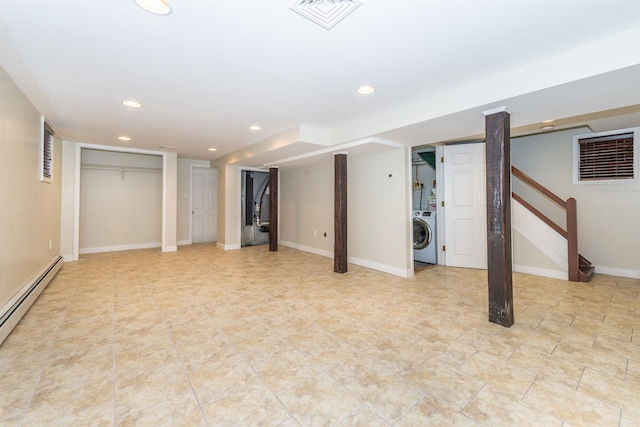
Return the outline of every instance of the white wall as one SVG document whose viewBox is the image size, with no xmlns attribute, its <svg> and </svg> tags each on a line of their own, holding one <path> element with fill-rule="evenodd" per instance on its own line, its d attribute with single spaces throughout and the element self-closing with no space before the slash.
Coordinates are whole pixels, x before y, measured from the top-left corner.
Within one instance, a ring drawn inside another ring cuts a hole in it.
<svg viewBox="0 0 640 427">
<path fill-rule="evenodd" d="M 588 133 L 588 129 L 580 128 L 513 139 L 511 143 L 512 164 L 564 199 L 571 197 L 576 198 L 578 209 L 579 251 L 596 266 L 596 272 L 640 278 L 640 229 L 638 222 L 640 211 L 640 183 L 622 184 L 572 184 L 572 135 Z M 515 178 L 512 186 L 515 192 L 524 194 L 526 199 L 536 199 L 534 206 L 538 207 L 546 214 L 564 226 L 564 214 L 549 203 L 534 195 Z M 517 263 L 527 262 L 522 259 L 516 259 Z"/>
<path fill-rule="evenodd" d="M 241 246 L 241 213 L 240 209 L 241 203 L 241 171 L 239 167 L 231 165 L 225 165 L 222 161 L 217 164 L 218 174 L 218 245 L 225 249 L 239 249 Z"/>
<path fill-rule="evenodd" d="M 0 309 L 43 269 L 51 263 L 60 253 L 61 171 L 61 144 L 59 138 L 55 137 L 53 160 L 53 183 L 43 183 L 39 179 L 40 141 L 40 114 L 0 66 L 0 193 L 2 200 L 0 204 Z"/>
<path fill-rule="evenodd" d="M 407 164 L 407 149 L 394 149 L 383 153 L 359 157 L 348 158 L 347 196 L 348 226 L 347 224 L 349 262 L 405 277 L 411 274 L 411 253 L 410 216 L 407 212 L 411 205 L 410 196 L 407 186 L 411 176 Z M 280 171 L 280 238 L 283 244 L 328 256 L 333 256 L 334 229 L 334 166 L 332 161 L 311 166 Z M 395 177 L 389 178 L 390 172 Z"/>
<path fill-rule="evenodd" d="M 286 244 L 327 256 L 333 256 L 334 244 L 334 163 L 330 161 L 311 166 L 280 171 L 280 201 L 279 205 L 280 213 L 280 230 L 279 234 L 280 240 Z"/>
<path fill-rule="evenodd" d="M 191 208 L 191 171 L 193 166 L 208 168 L 210 167 L 210 161 L 177 158 L 177 224 L 176 235 L 177 243 L 181 245 L 190 243 L 191 232 L 190 228 Z"/>
<path fill-rule="evenodd" d="M 88 253 L 161 246 L 162 234 L 162 164 L 163 160 L 161 156 L 97 150 L 84 148 L 81 155 L 80 210 L 80 253 Z M 119 170 L 97 168 L 106 167 L 124 168 Z"/>
</svg>

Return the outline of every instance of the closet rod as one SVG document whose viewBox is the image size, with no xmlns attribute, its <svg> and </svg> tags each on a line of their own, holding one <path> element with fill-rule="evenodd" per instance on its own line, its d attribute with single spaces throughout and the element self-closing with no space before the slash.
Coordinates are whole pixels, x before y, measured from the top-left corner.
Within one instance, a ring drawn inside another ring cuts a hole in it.
<svg viewBox="0 0 640 427">
<path fill-rule="evenodd" d="M 101 170 L 122 172 L 141 172 L 158 173 L 162 173 L 162 168 L 133 167 L 123 166 L 98 165 L 96 164 L 82 164 L 81 167 L 82 169 L 93 170 Z"/>
</svg>

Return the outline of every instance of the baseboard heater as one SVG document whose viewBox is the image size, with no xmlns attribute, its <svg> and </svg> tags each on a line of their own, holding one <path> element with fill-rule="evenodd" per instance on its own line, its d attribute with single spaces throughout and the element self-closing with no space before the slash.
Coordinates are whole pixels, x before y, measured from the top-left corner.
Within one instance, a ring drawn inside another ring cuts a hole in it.
<svg viewBox="0 0 640 427">
<path fill-rule="evenodd" d="M 21 291 L 15 296 L 4 306 L 0 312 L 0 344 L 2 343 L 35 301 L 40 294 L 64 264 L 62 256 L 58 256 L 33 279 L 23 287 Z"/>
</svg>

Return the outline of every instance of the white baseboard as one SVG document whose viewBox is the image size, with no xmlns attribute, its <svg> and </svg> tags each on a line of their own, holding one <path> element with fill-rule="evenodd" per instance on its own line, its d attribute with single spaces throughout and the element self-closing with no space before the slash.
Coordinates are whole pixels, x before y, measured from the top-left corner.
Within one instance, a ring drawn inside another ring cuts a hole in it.
<svg viewBox="0 0 640 427">
<path fill-rule="evenodd" d="M 288 247 L 306 252 L 312 253 L 329 258 L 333 258 L 333 252 L 320 249 L 285 241 L 280 241 L 279 244 Z"/>
<path fill-rule="evenodd" d="M 176 252 L 178 248 L 177 249 L 177 245 L 172 245 L 174 246 L 166 246 L 161 248 L 162 252 Z"/>
<path fill-rule="evenodd" d="M 622 269 L 610 267 L 600 266 L 595 266 L 595 273 L 599 274 L 610 275 L 629 278 L 640 279 L 640 270 Z"/>
<path fill-rule="evenodd" d="M 86 248 L 80 248 L 79 251 L 80 254 L 87 254 L 107 252 L 124 251 L 129 250 L 142 249 L 157 248 L 161 248 L 161 241 L 156 243 L 149 243 L 129 245 L 106 246 L 102 247 Z"/>
<path fill-rule="evenodd" d="M 73 262 L 74 260 L 74 259 L 73 255 L 62 255 L 63 257 L 64 262 Z"/>
<path fill-rule="evenodd" d="M 27 283 L 23 286 L 21 290 L 8 301 L 0 310 L 0 345 L 26 313 L 41 293 L 46 287 L 62 266 L 63 260 L 61 256 L 57 256 L 41 270 Z"/>
<path fill-rule="evenodd" d="M 189 240 L 179 240 L 181 241 L 177 241 L 177 246 L 191 245 L 193 243 Z"/>
<path fill-rule="evenodd" d="M 353 257 L 348 257 L 348 261 L 351 263 L 375 270 L 401 277 L 406 278 L 412 277 L 413 274 L 412 271 L 406 269 L 402 269 L 384 264 L 374 262 Z"/>
<path fill-rule="evenodd" d="M 405 269 L 401 269 L 383 264 L 370 261 L 354 257 L 348 257 L 348 262 L 357 265 L 405 278 L 412 277 L 413 272 Z M 334 256 L 333 252 L 285 241 L 278 242 L 284 246 L 303 251 L 312 253 L 326 257 L 331 258 Z"/>
<path fill-rule="evenodd" d="M 568 280 L 568 273 L 564 271 L 541 268 L 523 265 L 513 265 L 513 271 L 516 272 L 552 278 L 563 280 Z"/>
<path fill-rule="evenodd" d="M 218 248 L 225 250 L 234 250 L 242 248 L 240 244 L 226 245 L 220 242 L 217 242 L 216 244 Z"/>
</svg>

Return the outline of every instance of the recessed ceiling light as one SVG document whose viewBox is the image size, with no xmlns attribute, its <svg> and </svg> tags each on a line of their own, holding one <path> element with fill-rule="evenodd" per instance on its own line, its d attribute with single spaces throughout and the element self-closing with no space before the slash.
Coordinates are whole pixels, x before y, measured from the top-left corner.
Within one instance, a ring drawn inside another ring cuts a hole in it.
<svg viewBox="0 0 640 427">
<path fill-rule="evenodd" d="M 126 106 L 134 108 L 141 108 L 142 106 L 142 104 L 136 101 L 130 100 L 126 100 L 121 102 Z"/>
<path fill-rule="evenodd" d="M 208 148 L 208 151 L 211 151 L 214 152 L 218 150 L 215 148 Z"/>
<path fill-rule="evenodd" d="M 125 141 L 129 141 L 132 139 L 129 137 L 125 136 L 121 136 L 117 138 L 120 140 Z"/>
<path fill-rule="evenodd" d="M 261 127 L 256 125 L 253 125 L 248 128 L 251 130 L 258 131 L 262 129 Z"/>
<path fill-rule="evenodd" d="M 544 126 L 540 128 L 542 132 L 543 131 L 548 131 L 554 129 L 554 126 L 552 125 L 546 125 L 548 126 Z"/>
<path fill-rule="evenodd" d="M 365 95 L 368 94 L 375 92 L 375 88 L 371 86 L 362 86 L 357 89 L 357 93 Z"/>
<path fill-rule="evenodd" d="M 164 0 L 133 0 L 136 4 L 146 11 L 158 15 L 166 15 L 170 14 L 172 10 L 169 4 Z"/>
</svg>

